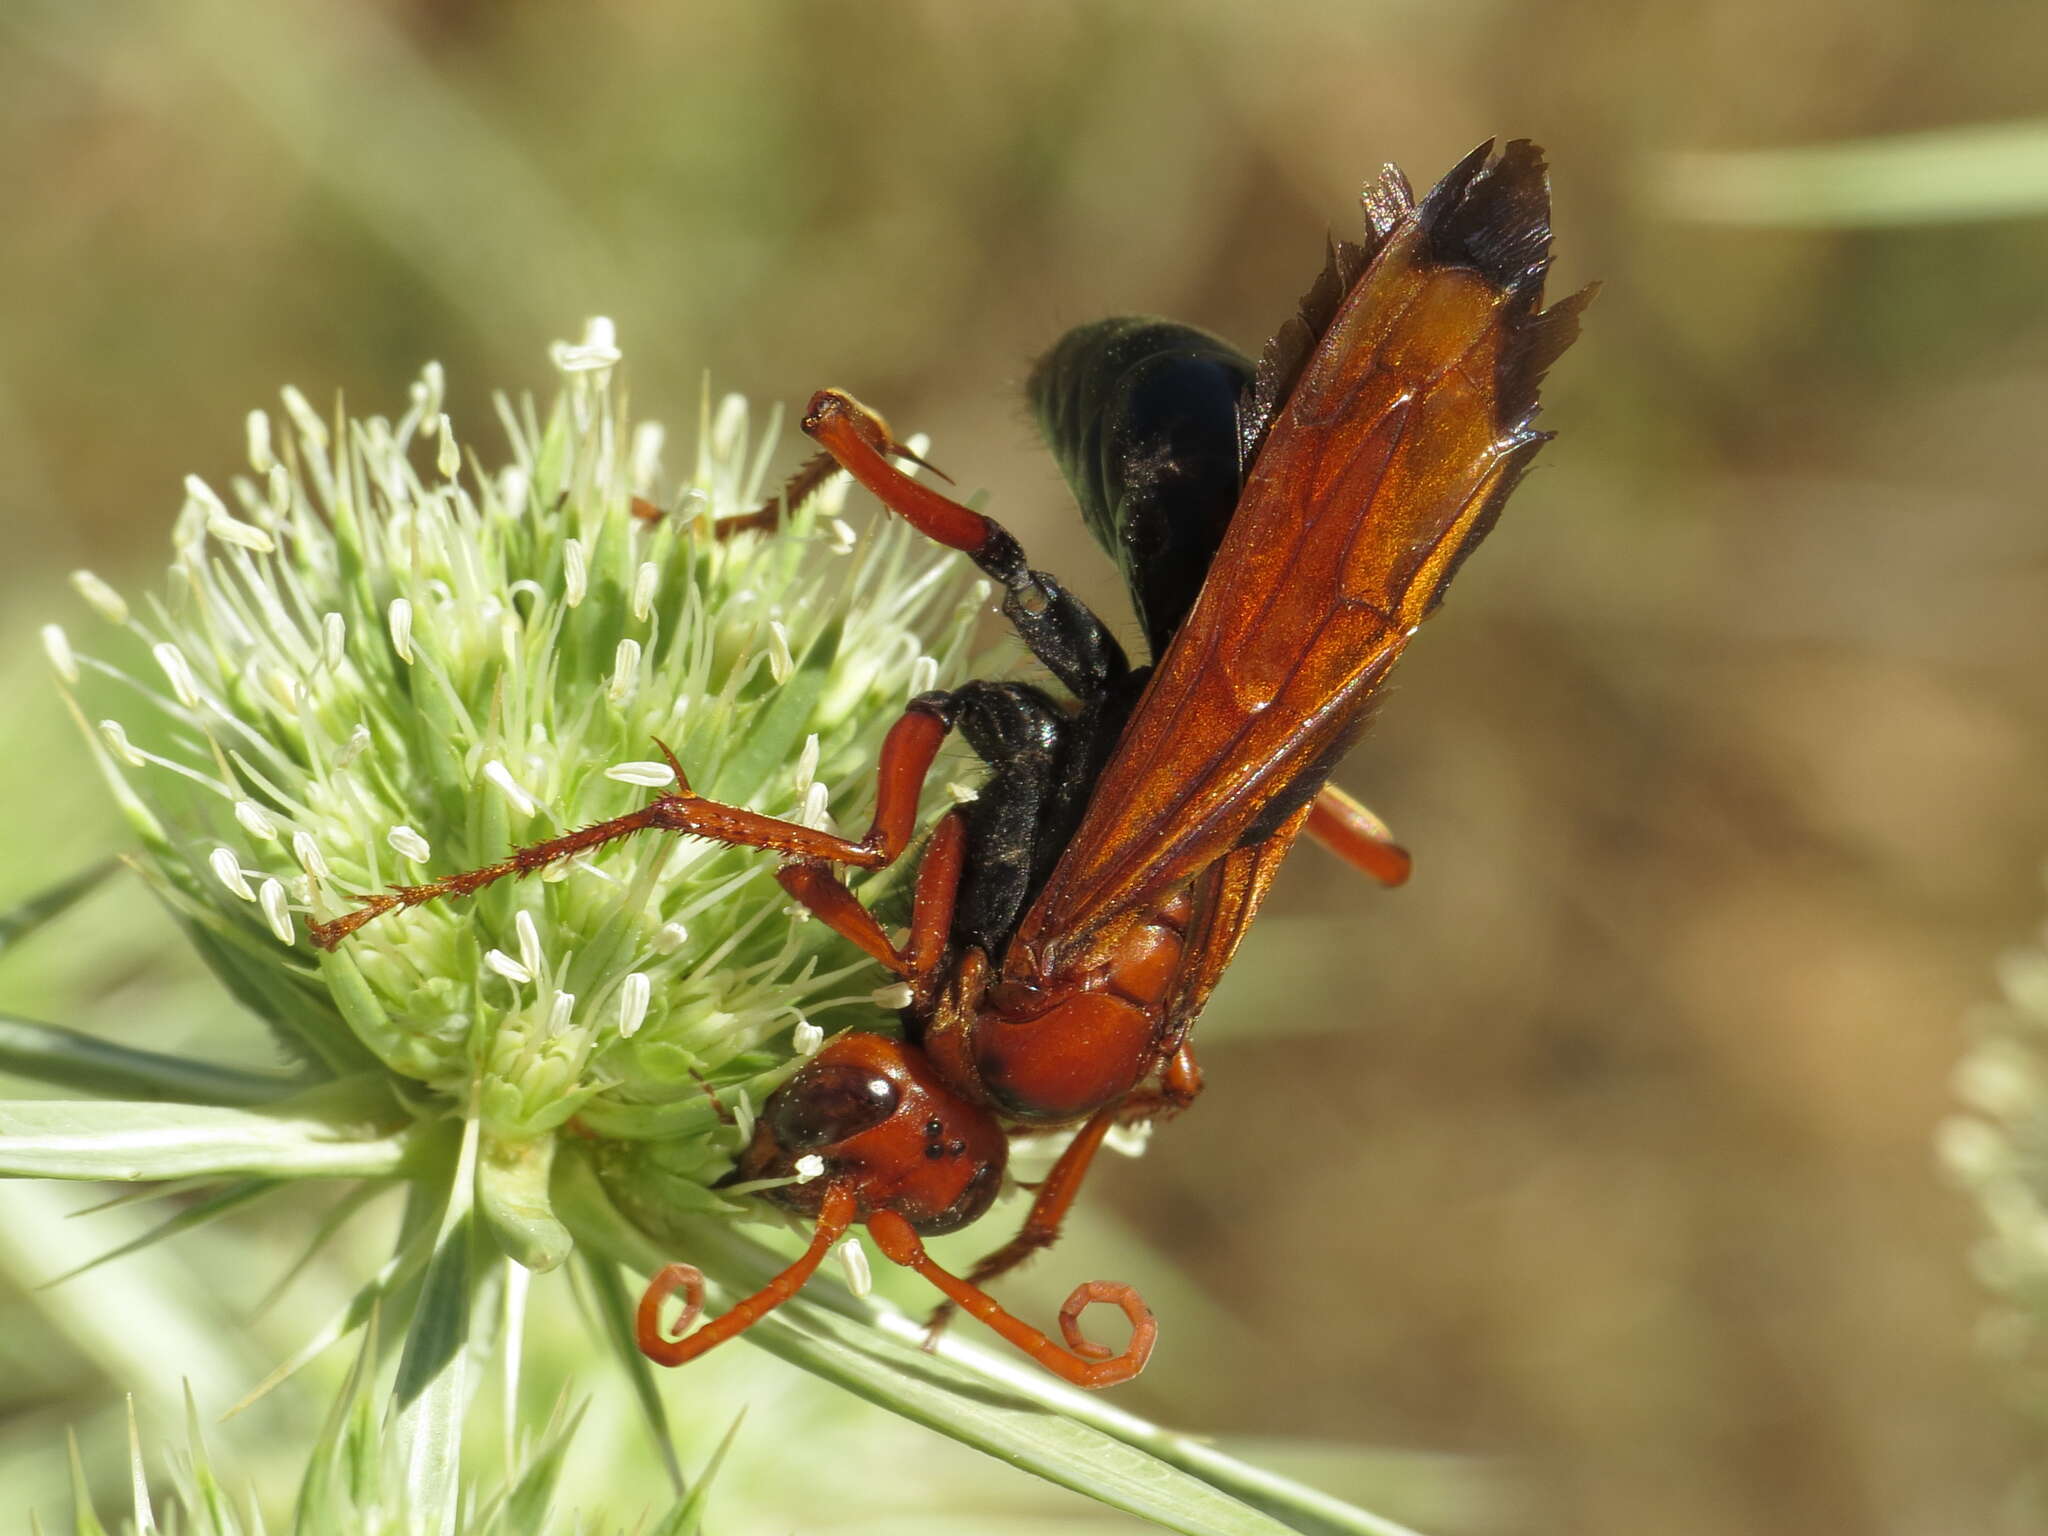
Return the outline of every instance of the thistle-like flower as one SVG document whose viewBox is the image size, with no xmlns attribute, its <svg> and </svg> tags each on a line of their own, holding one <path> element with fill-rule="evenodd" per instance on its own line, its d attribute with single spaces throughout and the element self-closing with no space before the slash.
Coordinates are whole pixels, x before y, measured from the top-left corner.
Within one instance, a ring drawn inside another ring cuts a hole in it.
<svg viewBox="0 0 2048 1536">
<path fill-rule="evenodd" d="M 133 607 L 89 572 L 73 578 L 80 595 L 149 658 L 140 675 L 75 653 L 60 630 L 45 636 L 65 686 L 103 672 L 130 694 L 90 723 L 96 752 L 147 852 L 142 866 L 226 982 L 327 1075 L 380 1071 L 414 1120 L 474 1124 L 478 1208 L 505 1253 L 532 1268 L 551 1268 L 571 1246 L 549 1203 L 552 1153 L 564 1132 L 620 1146 L 606 1168 L 626 1169 L 647 1146 L 670 1194 L 703 1209 L 755 1105 L 835 1027 L 878 1022 L 871 967 L 788 905 L 763 854 L 689 838 L 645 836 L 476 895 L 404 911 L 320 954 L 306 931 L 378 889 L 497 860 L 508 850 L 629 809 L 669 782 L 655 740 L 672 743 L 693 782 L 715 797 L 817 825 L 862 811 L 878 740 L 905 699 L 961 672 L 978 599 L 961 567 L 892 524 L 865 540 L 838 516 L 844 483 L 791 508 L 780 533 L 717 537 L 717 521 L 760 505 L 770 439 L 751 444 L 746 403 L 730 396 L 713 412 L 681 477 L 664 474 L 662 429 L 628 421 L 613 383 L 620 356 L 605 322 L 554 353 L 567 387 L 550 409 L 498 401 L 509 457 L 493 466 L 471 451 L 444 409 L 441 370 L 427 367 L 399 419 L 326 420 L 292 390 L 282 418 L 248 417 L 249 475 L 220 492 L 189 478 L 168 591 Z"/>
</svg>

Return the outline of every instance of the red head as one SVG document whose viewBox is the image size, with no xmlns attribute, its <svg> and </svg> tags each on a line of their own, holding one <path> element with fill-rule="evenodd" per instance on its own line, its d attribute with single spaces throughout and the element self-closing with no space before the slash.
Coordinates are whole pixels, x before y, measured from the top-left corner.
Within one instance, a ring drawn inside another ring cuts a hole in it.
<svg viewBox="0 0 2048 1536">
<path fill-rule="evenodd" d="M 994 1202 L 1006 1164 L 1008 1141 L 992 1115 L 945 1088 L 922 1053 L 897 1039 L 869 1033 L 848 1033 L 831 1041 L 768 1099 L 735 1172 L 737 1180 L 791 1177 L 803 1157 L 823 1159 L 823 1175 L 768 1191 L 766 1197 L 806 1215 L 817 1215 L 826 1190 L 836 1183 L 852 1187 L 861 1221 L 876 1211 L 893 1211 L 926 1236 L 953 1231 L 975 1221 Z"/>
</svg>

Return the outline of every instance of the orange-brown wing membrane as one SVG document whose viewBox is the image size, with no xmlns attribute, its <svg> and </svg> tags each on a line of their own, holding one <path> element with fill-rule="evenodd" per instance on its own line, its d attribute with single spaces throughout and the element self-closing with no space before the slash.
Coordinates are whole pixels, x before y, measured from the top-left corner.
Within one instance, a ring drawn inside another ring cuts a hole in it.
<svg viewBox="0 0 2048 1536">
<path fill-rule="evenodd" d="M 1537 382 L 1574 335 L 1585 293 L 1538 313 L 1549 253 L 1547 178 L 1539 150 L 1518 140 L 1489 165 L 1487 145 L 1453 171 L 1392 229 L 1329 322 L 1265 439 L 1203 589 L 1160 664 L 1099 781 L 1082 824 L 1020 927 L 1004 967 L 1011 978 L 1051 975 L 1088 960 L 1130 918 L 1244 844 L 1261 842 L 1294 816 L 1363 726 L 1372 694 L 1463 558 L 1487 530 L 1544 436 L 1532 429 Z"/>
<path fill-rule="evenodd" d="M 1194 903 L 1172 992 L 1166 998 L 1168 1027 L 1165 1049 L 1177 1049 L 1187 1025 L 1201 1014 L 1211 993 L 1227 967 L 1313 806 L 1307 803 L 1266 838 L 1236 847 L 1198 876 L 1194 886 Z"/>
</svg>

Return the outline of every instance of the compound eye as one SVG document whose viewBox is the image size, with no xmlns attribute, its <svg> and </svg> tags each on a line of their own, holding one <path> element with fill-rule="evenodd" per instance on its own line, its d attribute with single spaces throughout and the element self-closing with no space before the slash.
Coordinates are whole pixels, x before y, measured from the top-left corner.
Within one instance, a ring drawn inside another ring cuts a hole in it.
<svg viewBox="0 0 2048 1536">
<path fill-rule="evenodd" d="M 844 1141 L 885 1122 L 899 1106 L 900 1091 L 888 1077 L 858 1066 L 818 1064 L 804 1070 L 772 1096 L 763 1116 L 777 1143 L 788 1152 L 800 1152 Z"/>
</svg>

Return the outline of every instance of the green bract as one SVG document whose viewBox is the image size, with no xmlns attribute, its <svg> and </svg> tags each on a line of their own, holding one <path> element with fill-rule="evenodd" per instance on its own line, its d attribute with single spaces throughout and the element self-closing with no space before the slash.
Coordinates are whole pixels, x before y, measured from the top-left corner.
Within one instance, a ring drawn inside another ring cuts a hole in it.
<svg viewBox="0 0 2048 1536">
<path fill-rule="evenodd" d="M 556 1136 L 658 1143 L 662 1195 L 703 1208 L 753 1107 L 834 1027 L 880 1024 L 873 967 L 818 923 L 801 920 L 772 878 L 772 854 L 646 834 L 462 899 L 387 914 L 324 955 L 306 939 L 306 920 L 345 912 L 358 894 L 494 862 L 509 850 L 633 808 L 669 782 L 655 739 L 671 744 L 701 794 L 814 824 L 866 816 L 880 737 L 911 695 L 960 674 L 978 601 L 965 567 L 892 522 L 857 537 L 830 491 L 792 511 L 781 533 L 715 537 L 715 520 L 760 505 L 772 433 L 751 445 L 746 403 L 729 396 L 706 421 L 680 475 L 664 469 L 662 430 L 628 420 L 613 381 L 619 355 L 602 323 L 582 344 L 555 349 L 566 387 L 549 409 L 500 400 L 504 455 L 471 452 L 442 408 L 441 371 L 428 367 L 399 419 L 325 420 L 290 390 L 283 421 L 249 417 L 249 476 L 220 493 L 190 479 L 168 589 L 135 611 L 87 572 L 75 584 L 104 617 L 137 638 L 152 670 L 139 676 L 51 647 L 66 679 L 103 671 L 126 685 L 127 698 L 92 689 L 95 748 L 146 848 L 148 872 L 226 982 L 298 1051 L 337 1075 L 381 1067 L 414 1119 L 476 1119 L 479 1205 L 501 1247 L 528 1266 L 548 1268 L 568 1252 L 547 1191 Z"/>
</svg>

